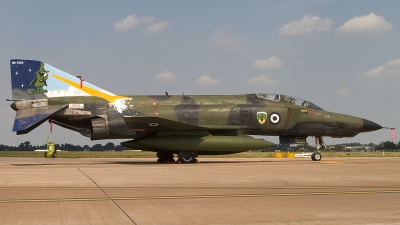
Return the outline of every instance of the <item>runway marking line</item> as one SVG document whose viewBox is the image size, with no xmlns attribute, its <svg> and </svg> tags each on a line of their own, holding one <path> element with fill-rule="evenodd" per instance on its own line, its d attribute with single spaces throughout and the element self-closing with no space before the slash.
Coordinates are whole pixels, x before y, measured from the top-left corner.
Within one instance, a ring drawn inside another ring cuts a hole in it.
<svg viewBox="0 0 400 225">
<path fill-rule="evenodd" d="M 102 187 L 102 189 L 108 190 L 112 190 L 131 189 L 136 190 L 165 189 L 217 189 L 222 190 L 220 189 L 233 190 L 261 190 L 265 189 L 266 190 L 285 189 L 289 190 L 290 189 L 347 189 L 351 188 L 378 189 L 393 189 L 400 188 L 400 184 L 399 186 L 394 185 L 392 186 L 305 186 L 277 187 L 221 187 L 211 186 L 207 187 L 201 186 L 192 186 L 188 187 L 184 186 L 175 186 L 153 187 Z M 0 190 L 31 190 L 29 191 L 36 190 L 101 190 L 97 187 L 0 187 Z"/>
<path fill-rule="evenodd" d="M 322 161 L 321 163 L 321 161 L 318 163 L 323 164 L 347 164 L 347 162 L 333 161 Z"/>
<path fill-rule="evenodd" d="M 378 191 L 357 191 L 335 192 L 319 192 L 297 193 L 282 193 L 260 194 L 239 194 L 217 195 L 198 195 L 176 196 L 154 196 L 132 197 L 122 197 L 100 198 L 69 198 L 47 199 L 20 199 L 0 200 L 0 204 L 3 203 L 23 203 L 46 202 L 65 202 L 88 201 L 122 201 L 131 200 L 129 201 L 138 200 L 165 200 L 188 199 L 193 199 L 232 198 L 255 197 L 294 197 L 299 196 L 338 195 L 350 195 L 373 194 L 396 194 L 400 193 L 400 190 L 382 190 Z"/>
</svg>

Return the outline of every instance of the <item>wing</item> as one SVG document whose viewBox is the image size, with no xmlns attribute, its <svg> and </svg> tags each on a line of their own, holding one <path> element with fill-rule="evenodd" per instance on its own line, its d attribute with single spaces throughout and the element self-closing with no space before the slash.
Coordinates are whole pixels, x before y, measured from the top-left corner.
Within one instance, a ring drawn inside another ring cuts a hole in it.
<svg viewBox="0 0 400 225">
<path fill-rule="evenodd" d="M 196 130 L 206 130 L 206 128 L 201 126 L 193 125 L 179 122 L 162 118 L 156 117 L 125 117 L 123 118 L 128 128 L 137 130 L 156 131 L 175 131 Z"/>
<path fill-rule="evenodd" d="M 134 139 L 120 144 L 131 148 L 152 151 L 199 151 L 218 152 L 218 155 L 225 151 L 230 153 L 244 151 L 254 149 L 259 149 L 273 146 L 273 143 L 263 140 L 253 138 L 246 135 L 237 135 L 238 130 L 245 129 L 243 126 L 225 125 L 195 125 L 157 117 L 123 117 L 124 121 L 130 129 L 135 129 L 136 135 L 132 137 Z M 257 129 L 254 126 L 249 129 Z"/>
<path fill-rule="evenodd" d="M 123 117 L 124 120 L 129 129 L 134 129 L 137 133 L 136 138 L 142 138 L 150 134 L 155 132 L 166 131 L 200 131 L 213 132 L 213 131 L 233 134 L 234 133 L 239 133 L 244 130 L 253 131 L 259 129 L 259 128 L 251 126 L 224 125 L 195 125 L 171 120 L 163 118 L 155 117 Z"/>
</svg>

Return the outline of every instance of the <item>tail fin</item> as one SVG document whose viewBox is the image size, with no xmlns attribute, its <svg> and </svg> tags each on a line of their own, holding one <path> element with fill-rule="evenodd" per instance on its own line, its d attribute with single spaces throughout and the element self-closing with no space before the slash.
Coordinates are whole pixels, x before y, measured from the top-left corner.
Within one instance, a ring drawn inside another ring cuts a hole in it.
<svg viewBox="0 0 400 225">
<path fill-rule="evenodd" d="M 11 59 L 10 61 L 12 88 L 12 100 L 21 100 L 44 99 L 51 97 L 76 96 L 98 96 L 107 99 L 115 95 L 106 91 L 87 82 L 82 80 L 80 76 L 79 77 L 73 76 L 50 65 L 40 61 L 32 60 Z"/>
<path fill-rule="evenodd" d="M 41 61 L 13 59 L 10 62 L 12 90 L 12 100 L 15 102 L 10 106 L 17 112 L 13 127 L 13 131 L 19 134 L 24 134 L 28 133 L 47 120 L 51 118 L 51 116 L 59 111 L 69 107 L 69 104 L 61 105 L 48 105 L 48 98 L 54 97 L 75 96 L 93 96 L 100 97 L 112 102 L 120 97 L 106 91 L 87 82 L 83 82 L 82 77 L 76 77 L 69 74 Z"/>
</svg>

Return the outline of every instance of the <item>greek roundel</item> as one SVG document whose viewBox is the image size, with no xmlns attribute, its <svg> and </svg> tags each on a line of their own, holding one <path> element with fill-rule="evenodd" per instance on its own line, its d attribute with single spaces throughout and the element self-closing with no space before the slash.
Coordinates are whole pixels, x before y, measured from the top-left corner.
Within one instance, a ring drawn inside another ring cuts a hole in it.
<svg viewBox="0 0 400 225">
<path fill-rule="evenodd" d="M 271 124 L 276 125 L 280 123 L 280 115 L 281 114 L 275 112 L 271 113 L 271 114 L 269 118 Z"/>
</svg>

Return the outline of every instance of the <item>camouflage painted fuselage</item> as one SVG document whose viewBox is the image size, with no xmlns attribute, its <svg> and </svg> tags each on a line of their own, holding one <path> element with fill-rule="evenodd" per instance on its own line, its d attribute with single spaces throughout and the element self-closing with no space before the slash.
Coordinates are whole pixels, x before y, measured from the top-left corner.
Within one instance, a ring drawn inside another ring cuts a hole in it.
<svg viewBox="0 0 400 225">
<path fill-rule="evenodd" d="M 53 115 L 52 119 L 66 125 L 81 129 L 80 133 L 93 139 L 122 138 L 132 138 L 138 131 L 142 132 L 140 127 L 133 129 L 128 128 L 123 117 L 157 117 L 182 123 L 203 126 L 212 134 L 225 135 L 235 135 L 239 134 L 258 135 L 285 136 L 289 137 L 312 136 L 352 137 L 363 131 L 370 131 L 364 129 L 365 120 L 356 117 L 298 106 L 284 101 L 273 101 L 260 98 L 255 94 L 247 95 L 201 95 L 191 96 L 187 95 L 171 96 L 130 96 L 124 103 L 127 107 L 120 113 L 113 104 L 101 98 L 88 96 L 82 97 L 61 97 L 48 99 L 48 105 L 68 105 L 69 107 Z M 257 112 L 266 112 L 267 121 L 261 124 L 257 119 Z M 273 114 L 277 114 L 280 118 L 271 118 Z M 98 132 L 96 125 L 101 128 Z M 99 121 L 94 124 L 93 120 Z"/>
<path fill-rule="evenodd" d="M 353 137 L 359 133 L 377 130 L 383 127 L 370 121 L 356 117 L 326 111 L 312 103 L 308 101 L 280 94 L 211 95 L 180 95 L 146 96 L 127 96 L 115 95 L 87 82 L 83 83 L 81 76 L 76 77 L 40 61 L 12 59 L 10 63 L 13 103 L 11 107 L 17 112 L 13 129 L 18 134 L 27 134 L 45 121 L 49 120 L 58 125 L 77 132 L 94 140 L 127 138 L 132 140 L 121 143 L 129 147 L 144 150 L 162 152 L 179 152 L 184 153 L 196 151 L 219 154 L 253 150 L 270 147 L 273 143 L 260 139 L 256 139 L 248 135 L 279 136 L 281 144 L 306 143 L 306 136 L 314 136 L 322 140 L 322 136 L 339 137 Z M 34 80 L 36 75 L 41 72 L 46 74 L 47 90 L 43 91 L 34 91 L 37 85 L 26 81 Z"/>
<path fill-rule="evenodd" d="M 122 110 L 117 110 L 115 105 L 102 98 L 89 96 L 48 98 L 48 107 L 64 106 L 65 108 L 50 116 L 53 122 L 69 129 L 77 131 L 93 140 L 118 138 L 137 138 L 142 139 L 155 136 L 161 132 L 175 132 L 181 129 L 167 126 L 161 129 L 155 129 L 163 124 L 156 118 L 197 126 L 192 129 L 183 129 L 187 133 L 202 130 L 208 135 L 219 136 L 256 135 L 262 135 L 281 136 L 281 143 L 294 143 L 309 136 L 352 137 L 361 132 L 370 131 L 365 125 L 373 122 L 356 117 L 309 108 L 291 104 L 286 100 L 286 96 L 280 95 L 281 101 L 275 101 L 261 98 L 256 93 L 246 95 L 200 95 L 190 96 L 186 95 L 172 96 L 130 96 L 124 103 L 126 107 Z M 266 114 L 266 121 L 259 122 L 256 115 L 261 112 Z M 136 121 L 130 124 L 128 120 L 132 118 L 144 119 L 144 124 Z M 152 123 L 158 126 L 147 126 Z M 141 136 L 142 132 L 147 134 Z"/>
</svg>

